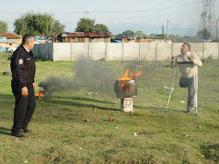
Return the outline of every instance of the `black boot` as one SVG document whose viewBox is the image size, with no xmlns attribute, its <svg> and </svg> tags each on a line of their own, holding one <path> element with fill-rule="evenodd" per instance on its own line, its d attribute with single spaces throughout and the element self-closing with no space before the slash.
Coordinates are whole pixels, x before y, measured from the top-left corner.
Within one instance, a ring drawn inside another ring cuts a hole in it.
<svg viewBox="0 0 219 164">
<path fill-rule="evenodd" d="M 32 131 L 32 130 L 26 127 L 25 127 L 22 129 L 23 133 L 31 133 Z"/>
<path fill-rule="evenodd" d="M 18 130 L 20 131 L 13 131 L 12 129 L 12 136 L 20 138 L 26 137 L 25 136 L 22 132 L 23 131 Z"/>
</svg>

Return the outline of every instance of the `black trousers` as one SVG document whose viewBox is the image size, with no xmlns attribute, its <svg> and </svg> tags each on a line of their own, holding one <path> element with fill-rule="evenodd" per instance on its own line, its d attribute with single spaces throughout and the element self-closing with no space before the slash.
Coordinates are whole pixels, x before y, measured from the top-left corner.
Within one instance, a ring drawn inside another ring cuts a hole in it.
<svg viewBox="0 0 219 164">
<path fill-rule="evenodd" d="M 31 84 L 27 85 L 28 91 L 28 96 L 26 97 L 22 96 L 20 84 L 15 82 L 12 79 L 12 85 L 11 83 L 12 89 L 12 91 L 15 97 L 15 101 L 14 116 L 14 121 L 12 129 L 13 132 L 17 132 L 21 130 L 22 128 L 27 127 L 30 121 L 35 110 L 36 104 L 35 94 L 34 91 L 33 84 Z"/>
</svg>

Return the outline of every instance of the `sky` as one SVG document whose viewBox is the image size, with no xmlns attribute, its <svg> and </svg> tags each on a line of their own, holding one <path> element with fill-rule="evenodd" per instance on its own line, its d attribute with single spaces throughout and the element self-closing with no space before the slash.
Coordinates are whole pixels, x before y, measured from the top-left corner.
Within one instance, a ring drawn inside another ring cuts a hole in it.
<svg viewBox="0 0 219 164">
<path fill-rule="evenodd" d="M 96 20 L 97 23 L 105 23 L 113 34 L 117 34 L 129 29 L 137 31 L 140 30 L 147 34 L 156 33 L 161 33 L 162 25 L 166 25 L 169 19 L 169 32 L 173 34 L 186 35 L 194 35 L 199 28 L 200 16 L 202 9 L 202 0 L 27 0 L 0 0 L 0 19 L 9 23 L 9 32 L 14 30 L 13 22 L 18 18 L 28 12 L 41 13 L 48 13 L 52 15 L 62 23 L 65 25 L 65 31 L 72 32 L 75 30 L 77 23 L 81 17 L 88 17 Z M 219 0 L 216 0 L 215 5 L 215 11 L 217 18 L 219 15 Z"/>
</svg>

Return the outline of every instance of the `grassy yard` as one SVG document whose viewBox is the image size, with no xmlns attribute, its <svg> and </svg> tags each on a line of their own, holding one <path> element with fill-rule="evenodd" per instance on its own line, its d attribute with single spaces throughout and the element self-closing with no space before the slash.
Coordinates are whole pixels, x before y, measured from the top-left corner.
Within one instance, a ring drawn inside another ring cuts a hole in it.
<svg viewBox="0 0 219 164">
<path fill-rule="evenodd" d="M 144 75 L 138 81 L 139 90 L 138 95 L 134 100 L 135 108 L 135 113 L 131 114 L 127 114 L 120 112 L 119 101 L 114 95 L 105 93 L 89 94 L 87 90 L 83 88 L 76 90 L 67 89 L 55 92 L 37 101 L 37 108 L 30 126 L 34 132 L 23 139 L 17 139 L 10 136 L 10 130 L 12 122 L 14 97 L 11 95 L 10 83 L 11 76 L 3 76 L 1 72 L 9 70 L 8 56 L 5 54 L 0 54 L 0 163 L 4 164 L 17 163 L 86 163 L 147 163 L 151 164 L 164 163 L 200 164 L 203 163 L 211 164 L 219 162 L 219 61 L 211 61 L 207 63 L 200 70 L 199 104 L 200 108 L 198 116 L 185 113 L 186 109 L 186 104 L 181 102 L 186 101 L 187 91 L 178 87 L 175 89 L 168 112 L 164 112 L 169 92 L 164 86 L 170 87 L 172 76 L 172 68 L 166 66 L 165 63 L 159 63 L 155 71 L 153 63 L 143 63 L 143 69 Z M 69 62 L 61 62 L 39 61 L 37 64 L 37 71 L 36 80 L 38 83 L 52 76 L 66 78 L 73 76 L 75 73 L 73 67 L 75 63 Z M 105 64 L 121 75 L 127 63 L 113 62 L 105 62 Z M 108 121 L 110 117 L 114 120 L 112 122 Z"/>
</svg>

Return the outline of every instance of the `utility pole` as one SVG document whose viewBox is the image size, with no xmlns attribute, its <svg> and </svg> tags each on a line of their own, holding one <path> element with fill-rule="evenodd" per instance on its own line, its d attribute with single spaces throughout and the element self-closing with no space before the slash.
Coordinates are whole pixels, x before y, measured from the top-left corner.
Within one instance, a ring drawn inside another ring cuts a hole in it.
<svg viewBox="0 0 219 164">
<path fill-rule="evenodd" d="M 208 31 L 210 34 L 210 39 L 215 39 L 216 31 L 216 25 L 215 8 L 215 0 L 202 0 L 203 7 L 201 15 L 200 24 L 200 30 L 204 30 L 204 29 Z"/>
<path fill-rule="evenodd" d="M 218 17 L 216 25 L 216 41 L 219 42 L 219 17 Z"/>
<path fill-rule="evenodd" d="M 164 40 L 165 38 L 165 26 L 163 24 L 162 29 L 162 36 Z"/>
<path fill-rule="evenodd" d="M 167 30 L 167 40 L 169 37 L 169 23 L 170 23 L 168 18 L 167 23 L 167 28 L 166 26 Z"/>
</svg>

